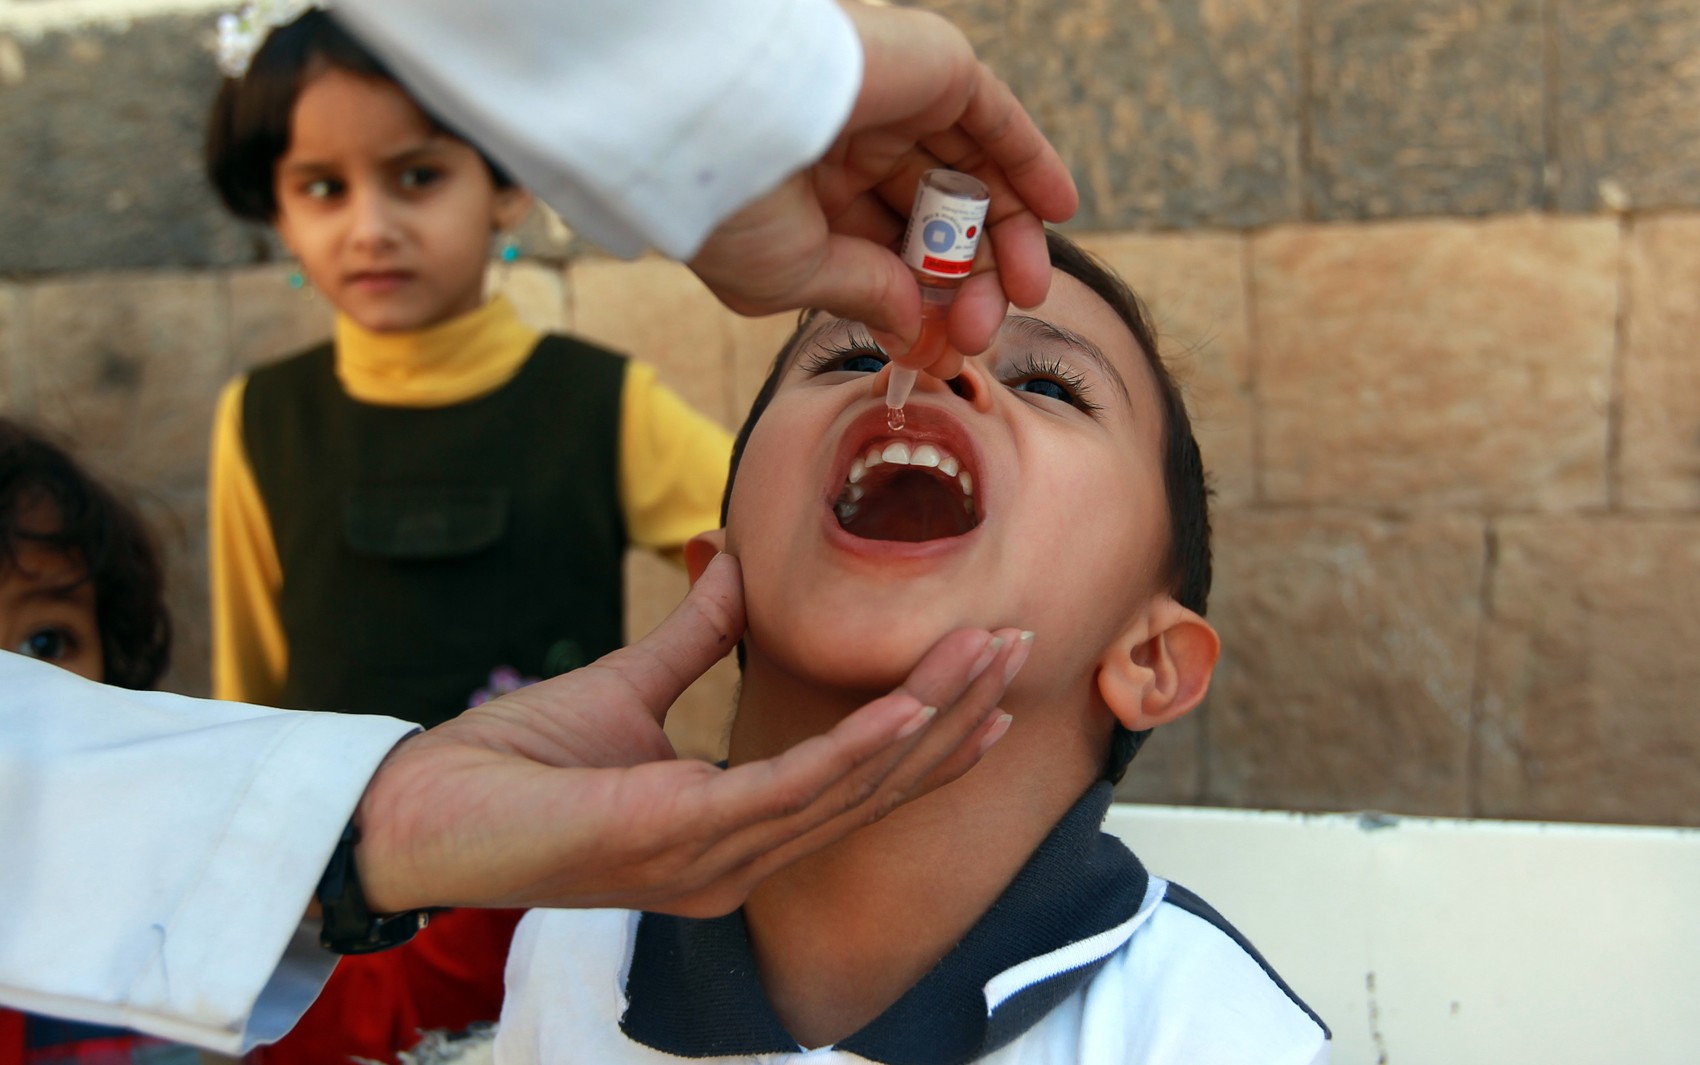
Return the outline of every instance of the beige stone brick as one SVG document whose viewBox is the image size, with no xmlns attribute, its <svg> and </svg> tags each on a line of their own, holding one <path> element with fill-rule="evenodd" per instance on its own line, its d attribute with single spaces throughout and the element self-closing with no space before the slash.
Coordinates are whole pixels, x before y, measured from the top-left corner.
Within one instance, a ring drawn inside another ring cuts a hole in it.
<svg viewBox="0 0 1700 1065">
<path fill-rule="evenodd" d="M 734 315 L 729 318 L 733 349 L 733 429 L 742 424 L 779 350 L 795 329 L 799 318 L 795 312 L 756 318 L 744 318 Z"/>
<path fill-rule="evenodd" d="M 173 622 L 173 641 L 170 667 L 159 684 L 160 689 L 200 697 L 210 695 L 211 630 L 209 616 L 210 597 L 207 558 L 207 519 L 204 493 L 198 492 L 144 493 L 136 501 L 160 549 L 165 569 L 165 600 Z"/>
<path fill-rule="evenodd" d="M 23 414 L 21 390 L 14 378 L 23 373 L 22 363 L 26 359 L 23 313 L 23 298 L 19 287 L 11 285 L 0 285 L 0 412 L 16 415 Z"/>
<path fill-rule="evenodd" d="M 1309 217 L 1328 220 L 1433 215 L 1480 215 L 1541 208 L 1544 194 L 1545 131 L 1544 0 L 1331 0 L 1306 6 L 1307 83 L 1305 96 Z"/>
<path fill-rule="evenodd" d="M 523 261 L 510 264 L 493 264 L 488 275 L 488 287 L 492 293 L 504 295 L 513 304 L 520 320 L 535 328 L 548 332 L 562 332 L 566 327 L 565 284 L 561 269 L 545 263 Z"/>
<path fill-rule="evenodd" d="M 666 721 L 666 732 L 681 756 L 717 760 L 725 757 L 727 731 L 735 697 L 738 674 L 734 660 L 729 657 L 721 662 L 690 687 L 675 704 Z M 649 552 L 636 551 L 629 553 L 626 566 L 627 600 L 626 634 L 628 642 L 649 633 L 676 606 L 689 587 L 684 570 Z"/>
<path fill-rule="evenodd" d="M 699 410 L 724 423 L 731 422 L 731 356 L 724 316 L 729 313 L 684 266 L 654 257 L 630 262 L 597 257 L 575 260 L 566 275 L 573 333 L 657 366 L 663 381 Z"/>
<path fill-rule="evenodd" d="M 296 268 L 286 264 L 274 264 L 234 270 L 229 273 L 230 315 L 234 361 L 238 372 L 291 355 L 331 338 L 336 310 L 327 299 L 308 288 L 294 289 L 288 281 Z"/>
<path fill-rule="evenodd" d="M 1231 805 L 1331 809 L 1375 808 L 1397 812 L 1454 815 L 1466 813 L 1471 700 L 1480 621 L 1485 542 L 1483 521 L 1444 514 L 1393 520 L 1341 512 L 1253 512 L 1226 510 L 1217 517 L 1217 586 L 1210 615 L 1223 637 L 1224 654 L 1207 701 L 1206 798 Z"/>
<path fill-rule="evenodd" d="M 1205 711 L 1201 708 L 1181 719 L 1159 728 L 1149 738 L 1114 791 L 1117 801 L 1191 805 L 1201 801 L 1203 764 L 1201 753 L 1205 735 Z"/>
<path fill-rule="evenodd" d="M 1521 517 L 1500 522 L 1485 645 L 1480 733 L 1480 813 L 1489 816 L 1700 825 L 1700 653 L 1700 519 Z"/>
<path fill-rule="evenodd" d="M 1631 508 L 1700 509 L 1700 338 L 1700 214 L 1642 218 L 1635 222 L 1628 245 L 1628 313 L 1622 375 L 1622 418 L 1619 481 L 1621 503 Z"/>
<path fill-rule="evenodd" d="M 169 273 L 113 275 L 39 284 L 30 291 L 28 312 L 32 323 L 29 400 L 40 419 L 68 434 L 82 455 L 99 456 L 110 470 L 139 489 L 194 492 L 204 484 L 212 412 L 217 391 L 230 370 L 224 283 L 217 278 Z"/>
<path fill-rule="evenodd" d="M 1700 206 L 1700 34 L 1700 7 L 1691 0 L 1548 0 L 1547 7 L 1551 80 L 1548 89 L 1557 207 L 1562 210 L 1645 209 Z"/>
<path fill-rule="evenodd" d="M 1009 0 L 1008 5 L 961 3 L 951 6 L 984 12 L 977 30 L 991 66 L 1007 79 L 1074 172 L 1082 199 L 1076 223 L 1098 229 L 1261 225 L 1301 218 L 1300 103 L 1300 3 L 1292 0 Z"/>
<path fill-rule="evenodd" d="M 1190 413 L 1219 505 L 1245 504 L 1253 498 L 1254 418 L 1245 260 L 1247 238 L 1226 234 L 1190 233 L 1169 235 L 1102 234 L 1078 236 L 1079 242 L 1111 265 L 1148 304 L 1157 330 L 1160 350 L 1185 390 Z"/>
<path fill-rule="evenodd" d="M 1255 336 L 1259 341 L 1258 386 L 1263 415 L 1263 498 L 1275 502 L 1379 506 L 1564 509 L 1604 504 L 1608 414 L 1618 288 L 1618 228 L 1612 220 L 1520 216 L 1481 222 L 1444 221 L 1282 228 L 1253 238 Z"/>
</svg>

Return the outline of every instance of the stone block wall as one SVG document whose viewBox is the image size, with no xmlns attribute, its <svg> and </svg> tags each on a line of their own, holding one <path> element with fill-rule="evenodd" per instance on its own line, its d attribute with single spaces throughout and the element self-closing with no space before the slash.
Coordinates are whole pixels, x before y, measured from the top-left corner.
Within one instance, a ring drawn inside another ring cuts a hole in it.
<svg viewBox="0 0 1700 1065">
<path fill-rule="evenodd" d="M 1185 381 L 1216 492 L 1217 582 L 1211 609 L 1226 650 L 1206 707 L 1153 738 L 1122 788 L 1123 798 L 1191 803 L 1700 825 L 1700 353 L 1700 6 L 1676 0 L 937 0 L 1030 105 L 1076 171 L 1084 207 L 1070 231 L 1121 271 L 1152 305 L 1165 350 Z M 23 19 L 63 0 L 0 0 L 0 407 L 53 427 L 141 498 L 169 541 L 182 639 L 171 688 L 205 690 L 204 465 L 213 398 L 228 375 L 323 335 L 329 309 L 288 287 L 268 237 L 222 218 L 196 174 L 200 116 L 214 84 L 202 13 L 55 26 Z M 676 264 L 608 260 L 540 221 L 527 228 L 527 260 L 494 276 L 530 318 L 635 352 L 703 410 L 734 427 L 790 321 L 739 319 L 723 310 Z M 715 751 L 735 675 L 724 665 L 694 690 L 672 726 L 686 750 Z M 683 589 L 683 576 L 653 558 L 632 559 L 631 631 L 647 630 Z"/>
</svg>

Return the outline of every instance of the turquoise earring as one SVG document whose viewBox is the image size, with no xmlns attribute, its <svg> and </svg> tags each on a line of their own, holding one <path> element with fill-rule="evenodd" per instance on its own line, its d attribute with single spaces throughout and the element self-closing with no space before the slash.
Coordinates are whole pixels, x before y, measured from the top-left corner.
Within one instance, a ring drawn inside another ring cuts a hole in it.
<svg viewBox="0 0 1700 1065">
<path fill-rule="evenodd" d="M 498 257 L 503 264 L 511 264 L 519 258 L 520 250 L 518 238 L 513 234 L 503 234 L 499 243 Z"/>
<path fill-rule="evenodd" d="M 299 291 L 305 288 L 307 283 L 304 275 L 298 266 L 288 275 L 287 282 L 291 289 Z"/>
</svg>

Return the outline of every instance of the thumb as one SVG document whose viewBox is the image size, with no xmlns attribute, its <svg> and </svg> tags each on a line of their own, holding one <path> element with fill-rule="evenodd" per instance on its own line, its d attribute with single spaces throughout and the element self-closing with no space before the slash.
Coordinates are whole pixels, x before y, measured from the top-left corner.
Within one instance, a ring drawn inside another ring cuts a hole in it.
<svg viewBox="0 0 1700 1065">
<path fill-rule="evenodd" d="M 920 333 L 920 293 L 913 276 L 895 252 L 864 238 L 835 233 L 828 237 L 826 254 L 796 297 L 797 305 L 821 308 L 835 316 L 866 325 L 884 345 L 894 337 L 898 338 L 897 351 L 887 348 L 892 355 L 908 350 Z"/>
<path fill-rule="evenodd" d="M 679 605 L 650 633 L 602 662 L 618 670 L 658 721 L 664 720 L 667 712 L 684 690 L 734 649 L 745 628 L 740 569 L 736 558 L 721 552 L 710 563 Z"/>
</svg>

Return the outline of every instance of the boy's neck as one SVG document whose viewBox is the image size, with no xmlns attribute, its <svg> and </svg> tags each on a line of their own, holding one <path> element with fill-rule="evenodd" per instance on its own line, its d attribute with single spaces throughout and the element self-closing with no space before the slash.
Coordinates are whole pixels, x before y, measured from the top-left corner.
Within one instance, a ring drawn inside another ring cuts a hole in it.
<svg viewBox="0 0 1700 1065">
<path fill-rule="evenodd" d="M 1096 779 L 1105 744 L 1088 723 L 1092 710 L 1083 705 L 1019 705 L 1006 699 L 1005 708 L 1016 718 L 1007 736 L 970 773 L 771 876 L 754 891 L 743 908 L 762 982 L 778 1017 L 801 1044 L 811 1047 L 838 1042 L 876 1018 L 948 953 L 1002 893 L 1053 827 Z M 871 697 L 867 692 L 821 690 L 764 667 L 753 657 L 746 670 L 731 740 L 732 764 L 768 757 L 831 727 Z"/>
</svg>

